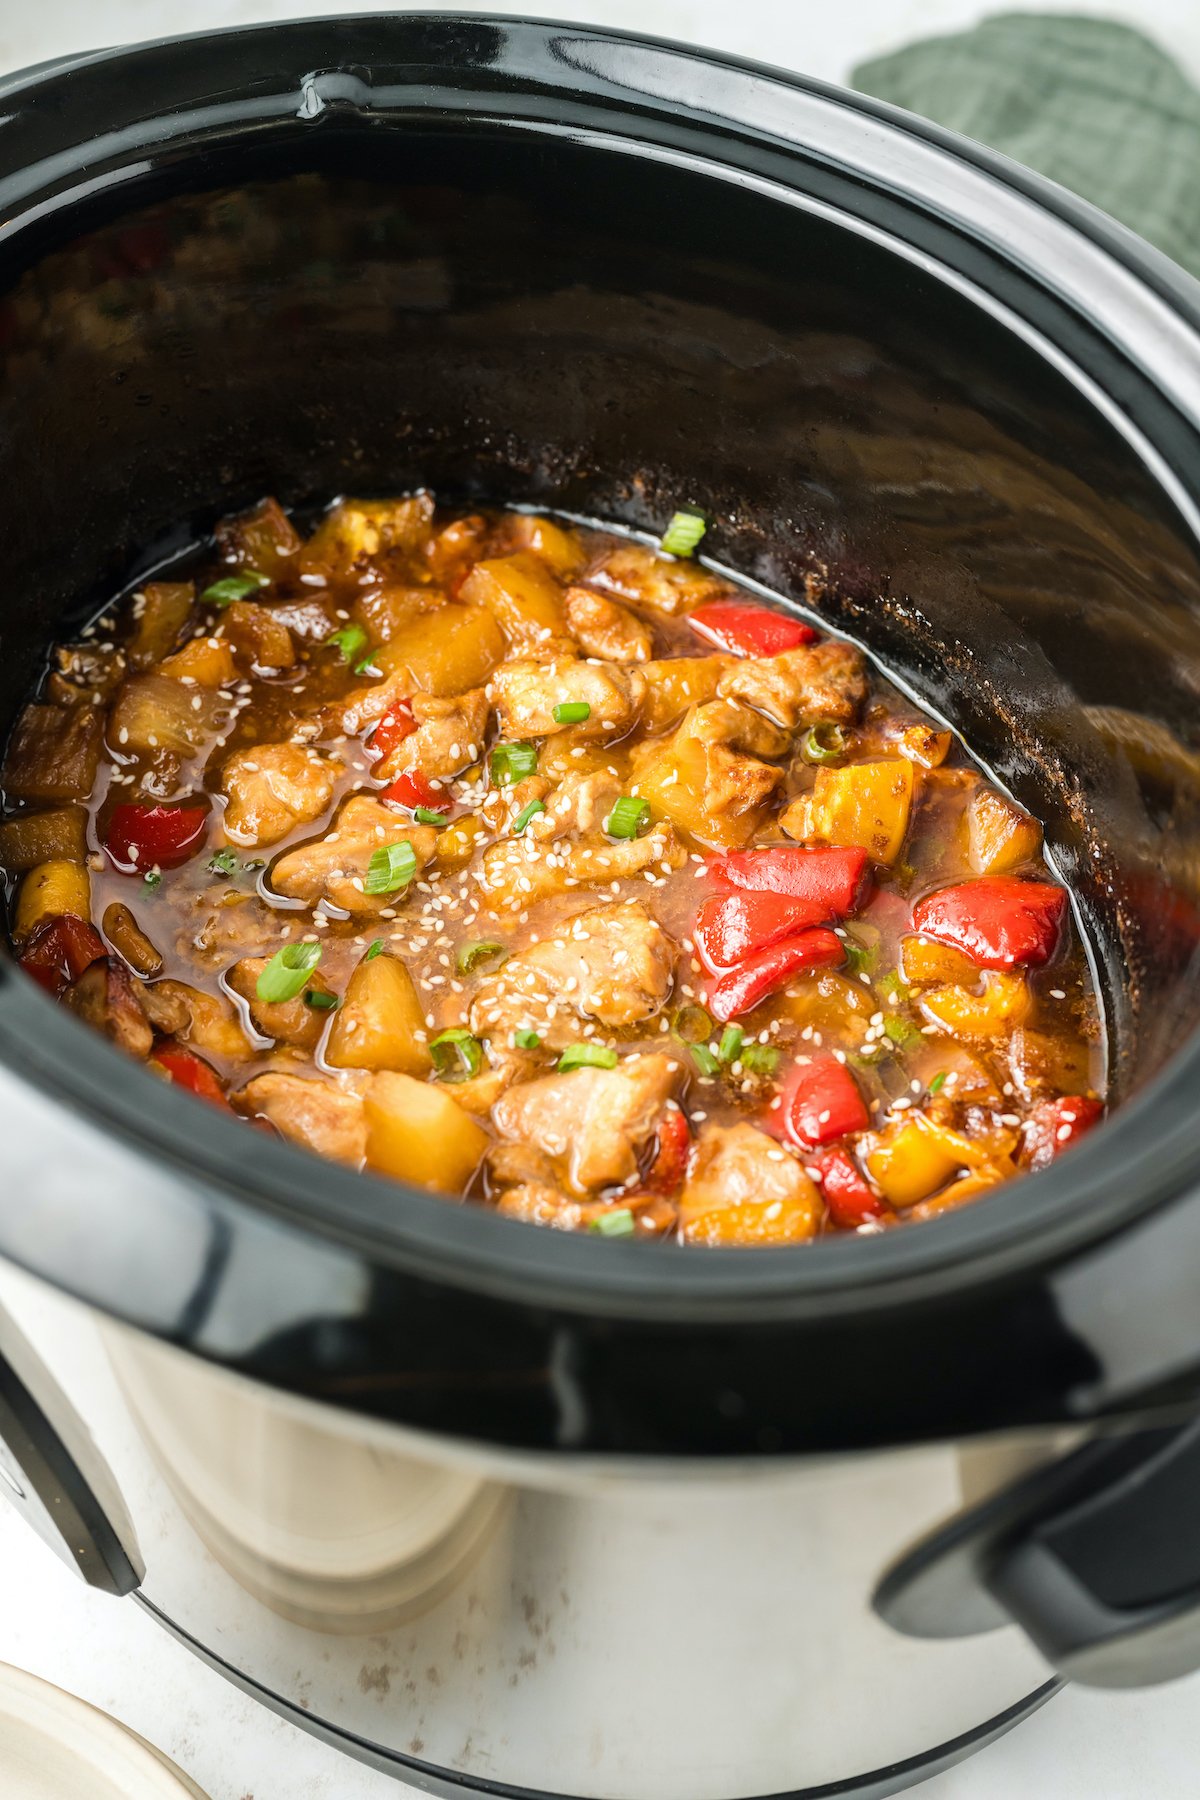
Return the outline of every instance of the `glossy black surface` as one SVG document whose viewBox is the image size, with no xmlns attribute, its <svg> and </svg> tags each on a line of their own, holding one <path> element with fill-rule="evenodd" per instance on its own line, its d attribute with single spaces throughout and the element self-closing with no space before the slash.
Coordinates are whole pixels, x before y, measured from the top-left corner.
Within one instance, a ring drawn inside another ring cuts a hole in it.
<svg viewBox="0 0 1200 1800">
<path fill-rule="evenodd" d="M 270 27 L 101 56 L 6 89 L 0 143 L 0 459 L 7 521 L 0 715 L 10 719 L 61 625 L 232 506 L 271 490 L 296 503 L 429 481 L 447 495 L 554 504 L 648 528 L 691 499 L 717 514 L 713 556 L 797 599 L 814 566 L 829 571 L 827 610 L 935 702 L 1042 818 L 1101 952 L 1125 1111 L 1053 1171 L 928 1228 L 789 1252 L 691 1254 L 542 1233 L 323 1165 L 206 1113 L 111 1052 L 0 966 L 0 1155 L 6 1166 L 0 1252 L 130 1321 L 271 1382 L 431 1430 L 532 1447 L 597 1453 L 755 1455 L 953 1435 L 1192 1399 L 1200 1357 L 1195 1309 L 1164 1304 L 1200 1275 L 1196 1020 L 1200 765 L 1192 750 L 1200 674 L 1200 567 L 1190 526 L 1200 442 L 1191 409 L 1114 324 L 1121 281 L 1159 298 L 1194 354 L 1195 289 L 1117 230 L 1030 176 L 1014 180 L 1085 245 L 1104 244 L 1116 272 L 1111 313 L 1067 303 L 1056 276 L 997 248 L 986 204 L 967 228 L 948 214 L 959 175 L 1007 168 L 882 108 L 785 77 L 586 28 L 412 17 Z M 907 188 L 858 166 L 880 137 L 925 169 Z M 844 129 L 842 160 L 806 147 L 806 132 L 828 119 Z M 1112 1296 L 1145 1295 L 1144 1320 Z"/>
</svg>

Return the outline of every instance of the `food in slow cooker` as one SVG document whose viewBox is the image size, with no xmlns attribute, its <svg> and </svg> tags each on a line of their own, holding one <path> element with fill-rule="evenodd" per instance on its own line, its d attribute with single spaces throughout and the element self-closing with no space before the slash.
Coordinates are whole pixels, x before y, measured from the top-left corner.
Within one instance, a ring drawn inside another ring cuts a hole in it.
<svg viewBox="0 0 1200 1800">
<path fill-rule="evenodd" d="M 769 1245 L 928 1218 L 1054 1159 L 1102 1114 L 1102 1048 L 1097 1004 L 1064 890 L 1044 862 L 1040 826 L 985 779 L 953 738 L 874 672 L 858 649 L 712 574 L 693 558 L 704 520 L 681 512 L 658 547 L 528 513 L 441 512 L 423 491 L 397 501 L 340 501 L 304 536 L 275 500 L 222 522 L 204 559 L 138 587 L 63 647 L 8 745 L 0 861 L 15 886 L 10 931 L 21 966 L 68 1007 L 167 1081 L 320 1155 L 493 1207 L 507 1217 L 614 1237 L 674 1236 L 688 1245 Z"/>
</svg>

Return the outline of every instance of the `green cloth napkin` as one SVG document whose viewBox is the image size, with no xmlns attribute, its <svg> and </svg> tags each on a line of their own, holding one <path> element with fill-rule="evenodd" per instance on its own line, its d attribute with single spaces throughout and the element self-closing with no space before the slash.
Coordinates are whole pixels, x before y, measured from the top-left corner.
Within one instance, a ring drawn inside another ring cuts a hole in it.
<svg viewBox="0 0 1200 1800">
<path fill-rule="evenodd" d="M 1111 21 L 1078 16 L 1009 13 L 992 17 L 966 33 L 926 40 L 860 65 L 850 78 L 859 90 L 922 115 L 996 149 L 1076 192 L 1132 229 L 1200 277 L 1200 92 L 1171 58 L 1137 30 Z"/>
</svg>

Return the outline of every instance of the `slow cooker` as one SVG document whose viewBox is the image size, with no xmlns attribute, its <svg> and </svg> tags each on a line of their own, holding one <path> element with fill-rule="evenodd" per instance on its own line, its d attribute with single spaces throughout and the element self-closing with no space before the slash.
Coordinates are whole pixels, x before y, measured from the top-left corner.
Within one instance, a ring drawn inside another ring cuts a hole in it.
<svg viewBox="0 0 1200 1800">
<path fill-rule="evenodd" d="M 9 1497 L 89 1581 L 137 1604 L 270 1707 L 427 1792 L 666 1800 L 894 1793 L 1008 1726 L 1068 1676 L 1110 1686 L 1165 1678 L 1200 1663 L 1200 1054 L 1197 946 L 1200 935 L 1200 288 L 1113 222 L 1003 159 L 881 105 L 768 69 L 599 29 L 487 17 L 409 15 L 284 24 L 100 53 L 10 79 L 0 93 L 0 463 L 4 534 L 0 716 L 10 722 L 58 633 L 265 491 L 296 505 L 417 486 L 652 530 L 686 502 L 713 515 L 712 560 L 846 629 L 954 726 L 1046 828 L 1093 942 L 1107 1014 L 1115 1117 L 1053 1168 L 928 1226 L 792 1250 L 694 1253 L 545 1232 L 317 1162 L 155 1083 L 0 961 L 0 1477 Z"/>
</svg>

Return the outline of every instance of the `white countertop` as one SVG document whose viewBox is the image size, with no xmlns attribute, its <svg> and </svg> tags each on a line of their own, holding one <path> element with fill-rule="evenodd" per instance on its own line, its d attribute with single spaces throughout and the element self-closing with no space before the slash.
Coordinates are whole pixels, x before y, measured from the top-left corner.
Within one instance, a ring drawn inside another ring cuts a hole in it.
<svg viewBox="0 0 1200 1800">
<path fill-rule="evenodd" d="M 134 1606 L 85 1589 L 0 1501 L 0 1659 L 25 1667 L 110 1711 L 172 1757 L 215 1800 L 398 1800 L 410 1790 L 354 1764 L 253 1704 L 182 1649 Z M 1200 1729 L 1200 1676 L 1156 1690 L 1116 1695 L 1068 1691 L 996 1745 L 919 1790 L 929 1800 L 1009 1800 L 1024 1793 L 1069 1800 L 1193 1800 L 1200 1789 L 1196 1752 Z M 464 10 L 582 18 L 715 46 L 838 81 L 855 61 L 922 35 L 960 28 L 992 9 L 973 0 L 844 0 L 834 8 L 793 0 L 578 0 L 563 6 L 548 0 L 465 0 Z M 402 10 L 368 0 L 349 6 L 271 0 L 43 0 L 32 6 L 0 0 L 0 68 L 15 68 L 76 49 L 297 14 Z M 1056 0 L 1045 11 L 1127 12 L 1200 76 L 1200 9 L 1195 0 L 1139 0 L 1138 6 Z"/>
</svg>

